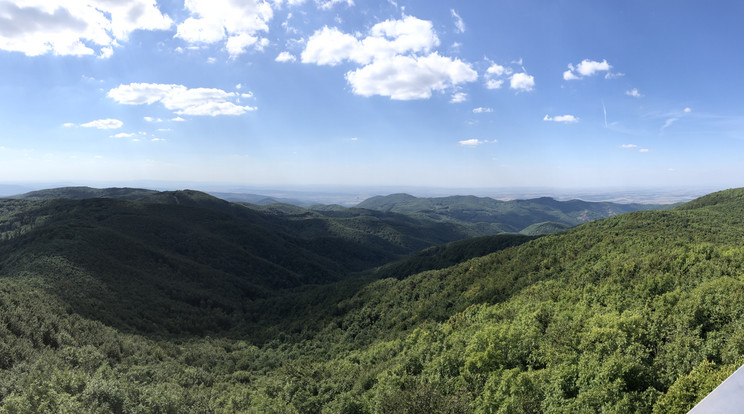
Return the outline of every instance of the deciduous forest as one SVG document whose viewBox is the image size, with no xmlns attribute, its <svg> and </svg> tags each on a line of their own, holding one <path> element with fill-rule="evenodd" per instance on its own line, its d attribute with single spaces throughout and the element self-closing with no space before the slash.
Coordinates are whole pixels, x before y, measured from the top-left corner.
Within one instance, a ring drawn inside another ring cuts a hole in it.
<svg viewBox="0 0 744 414">
<path fill-rule="evenodd" d="M 310 209 L 284 205 L 258 206 L 228 202 L 194 191 L 89 194 L 71 198 L 68 193 L 0 200 L 0 413 L 544 413 L 684 413 L 744 362 L 744 188 L 715 193 L 666 210 L 634 211 L 576 225 L 542 217 L 486 236 L 478 219 L 374 207 Z M 545 221 L 544 231 L 517 233 Z"/>
</svg>

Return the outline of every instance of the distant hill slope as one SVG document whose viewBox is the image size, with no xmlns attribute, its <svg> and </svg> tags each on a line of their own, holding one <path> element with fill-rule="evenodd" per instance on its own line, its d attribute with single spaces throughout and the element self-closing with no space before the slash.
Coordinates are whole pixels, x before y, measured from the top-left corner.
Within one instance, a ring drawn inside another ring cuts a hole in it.
<svg viewBox="0 0 744 414">
<path fill-rule="evenodd" d="M 77 187 L 64 187 L 34 191 L 11 197 L 15 199 L 37 200 L 63 198 L 68 199 L 105 198 L 114 198 L 130 200 L 135 200 L 158 193 L 157 191 L 137 188 L 111 188 L 99 189 L 82 186 Z"/>
<path fill-rule="evenodd" d="M 380 267 L 395 270 L 384 279 L 357 277 L 310 284 L 315 270 L 345 273 L 349 265 L 324 254 L 324 238 L 350 247 L 343 256 L 355 254 L 354 235 L 376 230 L 379 242 L 400 240 L 406 226 L 433 221 L 363 209 L 316 212 L 290 206 L 274 205 L 255 210 L 189 192 L 165 194 L 155 203 L 112 199 L 60 200 L 3 200 L 0 204 L 0 412 L 117 412 L 438 413 L 684 413 L 744 362 L 744 189 L 715 193 L 669 211 L 636 211 L 584 224 L 526 242 L 525 236 L 509 235 L 459 241 Z M 291 288 L 272 287 L 286 281 Z"/>
<path fill-rule="evenodd" d="M 380 211 L 400 213 L 440 221 L 450 221 L 478 225 L 485 234 L 494 234 L 500 232 L 519 232 L 532 225 L 545 222 L 554 222 L 568 226 L 574 226 L 589 221 L 605 218 L 632 211 L 668 208 L 668 206 L 643 204 L 622 204 L 607 202 L 588 202 L 579 200 L 559 201 L 546 197 L 524 200 L 501 201 L 486 197 L 466 196 L 456 196 L 432 198 L 420 198 L 405 194 L 395 194 L 386 196 L 376 196 L 361 202 L 357 207 Z"/>
<path fill-rule="evenodd" d="M 438 223 L 397 214 L 358 209 L 338 211 L 316 212 L 293 206 L 274 205 L 261 211 L 192 190 L 160 192 L 134 189 L 111 189 L 68 188 L 31 193 L 19 198 L 0 200 L 0 252 L 0 275 L 23 271 L 45 278 L 48 289 L 60 295 L 77 312 L 123 330 L 164 333 L 222 331 L 240 319 L 245 301 L 273 295 L 279 290 L 342 280 L 357 272 L 387 263 L 427 247 L 468 237 L 467 231 L 456 224 Z M 180 318 L 170 319 L 173 312 L 181 314 Z M 105 302 L 106 312 L 99 312 Z"/>
</svg>

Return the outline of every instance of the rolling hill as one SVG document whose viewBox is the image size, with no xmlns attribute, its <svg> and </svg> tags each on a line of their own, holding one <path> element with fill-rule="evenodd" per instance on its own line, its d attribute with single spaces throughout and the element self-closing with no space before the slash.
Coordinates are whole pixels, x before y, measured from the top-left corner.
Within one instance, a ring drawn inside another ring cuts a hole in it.
<svg viewBox="0 0 744 414">
<path fill-rule="evenodd" d="M 554 222 L 561 226 L 570 227 L 593 220 L 605 218 L 624 213 L 641 210 L 651 210 L 669 208 L 669 206 L 649 204 L 623 204 L 607 202 L 588 202 L 579 200 L 559 201 L 547 197 L 525 200 L 502 201 L 486 197 L 466 196 L 457 196 L 430 198 L 420 198 L 405 194 L 394 194 L 386 196 L 376 196 L 362 202 L 356 207 L 388 212 L 392 212 L 427 218 L 438 221 L 446 221 L 476 225 L 485 235 L 506 232 L 518 233 L 533 225 L 548 222 Z M 549 230 L 544 226 L 543 231 Z"/>
<path fill-rule="evenodd" d="M 709 195 L 668 211 L 636 211 L 586 223 L 557 234 L 533 238 L 509 235 L 460 241 L 422 251 L 349 278 L 349 264 L 324 254 L 317 238 L 338 238 L 346 224 L 322 235 L 335 219 L 352 219 L 363 212 L 333 211 L 337 218 L 299 208 L 274 205 L 275 213 L 261 212 L 189 192 L 157 195 L 154 202 L 108 199 L 62 200 L 3 200 L 0 209 L 0 412 L 164 412 L 447 413 L 605 412 L 684 413 L 744 361 L 744 219 L 744 188 Z M 415 219 L 377 212 L 369 220 Z M 260 272 L 247 272 L 244 267 L 261 265 Z M 304 227 L 303 221 L 323 223 Z"/>
</svg>

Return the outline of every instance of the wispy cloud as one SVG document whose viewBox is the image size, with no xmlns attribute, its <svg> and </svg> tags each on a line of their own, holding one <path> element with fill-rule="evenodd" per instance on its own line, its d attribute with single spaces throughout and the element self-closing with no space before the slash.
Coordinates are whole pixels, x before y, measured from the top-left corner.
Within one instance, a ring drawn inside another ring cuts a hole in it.
<svg viewBox="0 0 744 414">
<path fill-rule="evenodd" d="M 135 133 L 119 133 L 112 135 L 109 137 L 114 138 L 128 138 L 132 137 L 136 135 Z"/>
<path fill-rule="evenodd" d="M 457 92 L 452 95 L 452 96 L 450 100 L 450 103 L 458 103 L 465 102 L 467 99 L 467 93 L 461 92 Z"/>
<path fill-rule="evenodd" d="M 108 96 L 120 104 L 135 105 L 152 104 L 158 102 L 162 103 L 165 107 L 179 115 L 211 116 L 226 115 L 241 115 L 247 112 L 256 110 L 256 107 L 239 105 L 233 101 L 239 98 L 240 94 L 219 89 L 205 88 L 188 88 L 182 85 L 166 84 L 133 83 L 126 85 L 122 85 L 109 91 Z"/>
<path fill-rule="evenodd" d="M 484 144 L 489 142 L 493 142 L 494 143 L 498 141 L 496 140 L 491 141 L 485 140 L 474 139 L 470 139 L 458 141 L 459 145 L 467 147 L 473 147 Z"/>
<path fill-rule="evenodd" d="M 604 124 L 605 128 L 608 128 L 607 117 L 607 110 L 604 101 L 602 101 L 602 105 L 604 118 Z"/>
<path fill-rule="evenodd" d="M 623 144 L 619 147 L 621 148 L 626 149 L 634 149 L 638 147 L 636 144 Z"/>
<path fill-rule="evenodd" d="M 107 129 L 117 129 L 123 127 L 123 122 L 119 120 L 115 119 L 107 118 L 109 119 L 102 119 L 93 121 L 79 125 L 82 127 L 88 128 Z"/>
<path fill-rule="evenodd" d="M 463 20 L 454 9 L 451 9 L 451 13 L 454 20 L 454 23 L 456 28 L 459 33 L 464 33 L 466 29 L 465 24 Z"/>
<path fill-rule="evenodd" d="M 639 98 L 642 96 L 638 90 L 639 89 L 634 88 L 633 89 L 626 91 L 625 94 L 632 97 Z"/>
<path fill-rule="evenodd" d="M 563 123 L 575 123 L 579 121 L 579 118 L 574 116 L 575 115 L 561 115 L 553 117 L 550 116 L 546 114 L 544 118 L 542 119 L 545 121 L 549 121 Z"/>
<path fill-rule="evenodd" d="M 667 128 L 680 119 L 675 117 L 676 118 L 670 118 L 666 120 L 664 124 L 661 128 L 661 132 L 662 132 Z"/>
<path fill-rule="evenodd" d="M 477 107 L 472 110 L 474 114 L 475 113 L 489 113 L 493 112 L 493 109 L 489 107 Z"/>
</svg>

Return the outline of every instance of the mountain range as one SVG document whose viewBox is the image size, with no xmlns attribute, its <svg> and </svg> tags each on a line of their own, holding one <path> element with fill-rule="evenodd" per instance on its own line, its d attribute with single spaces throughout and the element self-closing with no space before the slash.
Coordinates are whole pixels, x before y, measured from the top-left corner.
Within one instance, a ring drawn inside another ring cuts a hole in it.
<svg viewBox="0 0 744 414">
<path fill-rule="evenodd" d="M 541 199 L 507 202 L 471 197 L 421 199 L 403 194 L 369 199 L 356 207 L 234 204 L 196 191 L 159 192 L 135 189 L 76 189 L 32 193 L 0 202 L 0 412 L 299 412 L 304 413 L 685 412 L 744 362 L 744 248 L 744 188 L 715 193 L 670 209 L 623 212 L 615 205 Z M 539 237 L 515 234 L 532 226 L 547 226 L 560 232 Z M 487 223 L 502 234 L 474 237 Z"/>
</svg>

